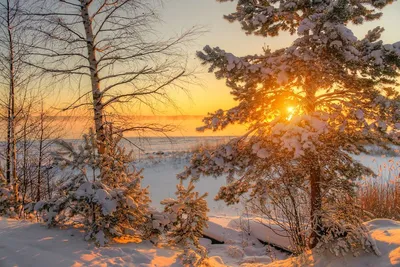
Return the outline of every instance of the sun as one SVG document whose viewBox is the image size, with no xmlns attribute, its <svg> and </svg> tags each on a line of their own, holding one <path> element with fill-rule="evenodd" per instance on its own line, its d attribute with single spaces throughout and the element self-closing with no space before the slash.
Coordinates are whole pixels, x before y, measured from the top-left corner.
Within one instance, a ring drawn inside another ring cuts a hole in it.
<svg viewBox="0 0 400 267">
<path fill-rule="evenodd" d="M 287 109 L 287 120 L 291 120 L 296 110 L 296 108 L 292 106 L 288 106 Z"/>
</svg>

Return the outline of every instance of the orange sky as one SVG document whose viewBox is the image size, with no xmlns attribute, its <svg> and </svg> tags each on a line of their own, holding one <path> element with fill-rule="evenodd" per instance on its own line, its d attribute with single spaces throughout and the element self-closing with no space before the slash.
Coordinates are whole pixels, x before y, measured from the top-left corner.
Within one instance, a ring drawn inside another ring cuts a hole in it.
<svg viewBox="0 0 400 267">
<path fill-rule="evenodd" d="M 207 68 L 200 66 L 200 62 L 196 59 L 195 52 L 202 49 L 205 45 L 218 46 L 239 56 L 250 54 L 262 53 L 262 46 L 269 46 L 273 49 L 281 48 L 289 45 L 295 37 L 285 34 L 272 38 L 266 38 L 251 36 L 246 36 L 237 23 L 231 24 L 224 20 L 222 16 L 234 10 L 235 6 L 234 2 L 219 3 L 214 0 L 167 0 L 161 13 L 161 17 L 165 23 L 158 28 L 160 32 L 168 36 L 178 33 L 195 25 L 202 25 L 209 30 L 188 47 L 189 63 L 191 67 L 198 67 L 200 72 L 196 77 L 199 85 L 191 85 L 188 89 L 190 96 L 181 91 L 175 91 L 171 94 L 179 109 L 168 107 L 160 107 L 157 116 L 176 115 L 201 115 L 200 117 L 182 120 L 178 124 L 184 129 L 176 135 L 196 135 L 195 127 L 201 125 L 201 116 L 219 109 L 227 109 L 234 106 L 235 104 L 223 80 L 216 80 L 213 74 L 207 73 Z M 400 41 L 400 31 L 397 26 L 400 22 L 399 16 L 400 12 L 400 2 L 396 2 L 383 10 L 384 15 L 381 20 L 351 28 L 358 37 L 362 37 L 370 29 L 377 26 L 383 26 L 386 30 L 383 36 L 384 42 L 389 43 Z M 77 92 L 59 90 L 63 92 L 57 96 L 57 104 L 65 105 L 77 97 Z M 133 110 L 138 115 L 154 115 L 151 111 L 145 108 Z M 243 127 L 238 130 L 232 129 L 225 134 L 229 135 L 243 131 Z"/>
<path fill-rule="evenodd" d="M 210 30 L 205 34 L 197 39 L 191 50 L 193 55 L 191 64 L 198 64 L 199 62 L 194 56 L 195 51 L 200 50 L 206 45 L 217 46 L 238 56 L 261 53 L 263 46 L 269 46 L 273 49 L 289 46 L 295 37 L 285 34 L 272 38 L 266 38 L 251 36 L 246 36 L 237 22 L 232 24 L 223 19 L 222 16 L 234 10 L 236 1 L 225 3 L 219 3 L 214 0 L 171 0 L 166 2 L 163 13 L 163 18 L 166 23 L 161 29 L 172 32 L 179 32 L 182 28 L 186 28 L 192 25 L 203 25 Z M 192 101 L 188 100 L 184 94 L 176 94 L 175 98 L 182 109 L 184 114 L 199 115 L 203 115 L 220 108 L 225 109 L 232 107 L 234 103 L 223 80 L 219 81 L 215 79 L 213 74 L 206 73 L 207 69 L 202 67 L 204 73 L 199 77 L 204 87 L 194 86 L 189 89 L 192 97 Z M 400 2 L 398 1 L 383 10 L 383 17 L 378 21 L 366 23 L 361 26 L 352 27 L 353 32 L 361 39 L 369 30 L 377 26 L 383 26 L 385 31 L 382 37 L 383 41 L 387 43 L 392 43 L 400 41 L 400 30 L 397 28 L 400 23 Z M 169 110 L 167 114 L 174 114 L 175 110 Z"/>
</svg>

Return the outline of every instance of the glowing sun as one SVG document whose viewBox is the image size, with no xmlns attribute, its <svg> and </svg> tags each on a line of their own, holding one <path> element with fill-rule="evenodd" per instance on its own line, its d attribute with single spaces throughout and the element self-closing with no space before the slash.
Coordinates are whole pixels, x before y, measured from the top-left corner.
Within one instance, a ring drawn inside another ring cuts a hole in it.
<svg viewBox="0 0 400 267">
<path fill-rule="evenodd" d="M 291 120 L 296 110 L 296 108 L 292 106 L 288 106 L 287 109 L 287 120 Z"/>
</svg>

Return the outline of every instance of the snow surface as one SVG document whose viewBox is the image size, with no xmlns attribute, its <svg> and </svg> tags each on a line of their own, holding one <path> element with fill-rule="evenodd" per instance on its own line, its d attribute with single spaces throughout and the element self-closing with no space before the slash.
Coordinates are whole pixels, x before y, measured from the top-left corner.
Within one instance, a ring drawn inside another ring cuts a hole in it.
<svg viewBox="0 0 400 267">
<path fill-rule="evenodd" d="M 167 198 L 175 198 L 176 184 L 179 182 L 175 175 L 184 170 L 184 166 L 189 163 L 189 158 L 169 154 L 169 155 L 154 156 L 152 163 L 147 160 L 141 161 L 136 165 L 140 168 L 144 168 L 143 174 L 144 178 L 142 181 L 143 186 L 149 186 L 149 191 L 152 202 L 152 206 L 159 208 L 161 208 L 160 201 Z M 220 214 L 238 215 L 241 211 L 241 205 L 236 205 L 227 207 L 225 203 L 221 201 L 215 201 L 214 198 L 217 194 L 220 187 L 226 184 L 226 177 L 212 178 L 214 177 L 203 177 L 195 183 L 196 189 L 200 194 L 208 192 L 207 200 L 211 215 L 212 214 Z M 189 182 L 186 180 L 185 185 Z"/>
<path fill-rule="evenodd" d="M 235 216 L 231 217 L 227 216 L 210 216 L 208 224 L 208 228 L 204 230 L 204 235 L 213 239 L 230 244 L 233 244 L 238 241 L 242 242 L 246 237 L 248 241 L 254 244 L 258 243 L 258 240 L 262 241 L 286 250 L 290 250 L 290 242 L 288 237 L 286 237 L 283 229 L 271 221 L 259 217 L 245 216 Z"/>
<path fill-rule="evenodd" d="M 3 267 L 36 267 L 55 266 L 59 267 L 70 266 L 76 267 L 83 266 L 111 266 L 115 267 L 119 266 L 134 267 L 182 267 L 177 255 L 181 252 L 177 249 L 156 247 L 149 242 L 120 244 L 113 245 L 109 247 L 98 248 L 84 241 L 83 233 L 77 229 L 48 229 L 40 224 L 36 224 L 0 217 L 0 266 Z M 210 264 L 215 267 L 224 266 L 220 257 L 211 257 Z"/>
<path fill-rule="evenodd" d="M 178 257 L 181 250 L 169 247 L 155 246 L 149 242 L 139 242 L 139 240 L 114 244 L 109 247 L 98 248 L 84 241 L 83 232 L 76 228 L 62 229 L 48 229 L 40 224 L 21 221 L 0 217 L 0 266 L 4 267 L 25 266 L 35 267 L 50 266 L 62 267 L 67 266 L 116 266 L 159 267 L 164 266 L 181 267 Z M 210 217 L 210 230 L 206 233 L 217 237 L 221 231 L 225 244 L 212 245 L 209 239 L 201 239 L 201 244 L 206 247 L 209 253 L 211 266 L 216 267 L 230 266 L 235 267 L 279 267 L 304 266 L 325 267 L 400 266 L 400 222 L 384 219 L 376 219 L 366 223 L 382 255 L 367 254 L 363 253 L 357 257 L 350 255 L 336 257 L 328 253 L 318 254 L 314 252 L 309 252 L 302 256 L 288 258 L 287 254 L 283 253 L 262 245 L 252 234 L 248 235 L 247 231 L 240 231 L 241 227 L 237 226 L 238 218 L 221 216 L 217 217 Z M 258 228 L 257 233 L 262 236 L 269 236 L 265 228 Z"/>
<path fill-rule="evenodd" d="M 341 257 L 336 257 L 329 253 L 319 254 L 314 252 L 310 252 L 305 255 L 291 258 L 281 261 L 276 261 L 266 266 L 269 267 L 289 267 L 300 266 L 327 267 L 375 267 L 400 266 L 400 222 L 386 219 L 378 219 L 367 222 L 366 224 L 370 231 L 372 236 L 375 240 L 378 248 L 381 253 L 381 256 L 377 256 L 373 254 L 369 254 L 363 253 L 356 258 L 352 255 L 348 255 Z M 264 266 L 262 265 L 245 265 L 248 267 Z"/>
<path fill-rule="evenodd" d="M 0 267 L 28 266 L 32 267 L 55 266 L 59 267 L 70 266 L 116 266 L 159 267 L 163 266 L 182 267 L 178 256 L 182 251 L 177 248 L 155 246 L 149 242 L 138 242 L 141 240 L 129 240 L 132 242 L 114 244 L 109 247 L 98 248 L 84 240 L 84 233 L 79 229 L 74 228 L 64 229 L 48 229 L 41 224 L 21 221 L 0 217 Z M 211 266 L 216 267 L 228 266 L 237 267 L 244 262 L 252 262 L 261 260 L 265 262 L 272 262 L 271 252 L 282 260 L 286 255 L 274 250 L 268 252 L 266 247 L 251 236 L 247 238 L 239 231 L 233 231 L 227 244 L 213 245 L 209 239 L 201 239 L 201 244 L 208 249 L 210 258 L 209 262 Z M 218 217 L 214 220 L 223 224 L 218 228 L 225 232 L 224 228 L 232 224 L 231 218 Z"/>
</svg>

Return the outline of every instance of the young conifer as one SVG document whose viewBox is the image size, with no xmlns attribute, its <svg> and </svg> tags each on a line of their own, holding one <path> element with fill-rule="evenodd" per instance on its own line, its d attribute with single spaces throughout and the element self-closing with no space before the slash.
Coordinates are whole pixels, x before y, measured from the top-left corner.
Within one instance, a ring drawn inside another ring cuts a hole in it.
<svg viewBox="0 0 400 267">
<path fill-rule="evenodd" d="M 195 187 L 191 181 L 186 189 L 181 181 L 177 186 L 176 199 L 166 199 L 161 202 L 164 207 L 164 213 L 168 214 L 171 221 L 167 235 L 168 242 L 172 245 L 178 245 L 184 247 L 184 252 L 181 257 L 184 266 L 197 266 L 202 263 L 206 256 L 206 249 L 200 245 L 199 240 L 203 235 L 203 230 L 207 225 L 208 218 L 207 215 L 208 210 L 206 198 L 208 194 L 199 195 L 199 192 L 194 191 Z"/>
<path fill-rule="evenodd" d="M 144 234 L 142 227 L 147 221 L 148 205 L 150 201 L 147 188 L 141 188 L 141 182 L 142 178 L 141 173 L 131 166 L 132 160 L 132 153 L 127 153 L 118 144 L 123 136 L 113 133 L 112 128 L 108 127 L 106 133 L 107 151 L 103 154 L 97 153 L 96 137 L 92 130 L 84 138 L 84 142 L 77 149 L 71 144 L 64 141 L 59 142 L 62 148 L 55 157 L 56 162 L 69 173 L 60 186 L 59 194 L 53 199 L 49 201 L 42 201 L 35 204 L 34 210 L 43 212 L 45 221 L 49 226 L 61 223 L 68 223 L 75 221 L 82 223 L 86 229 L 86 240 L 94 240 L 96 244 L 102 246 L 117 238 L 128 235 L 133 236 L 140 236 Z"/>
</svg>

